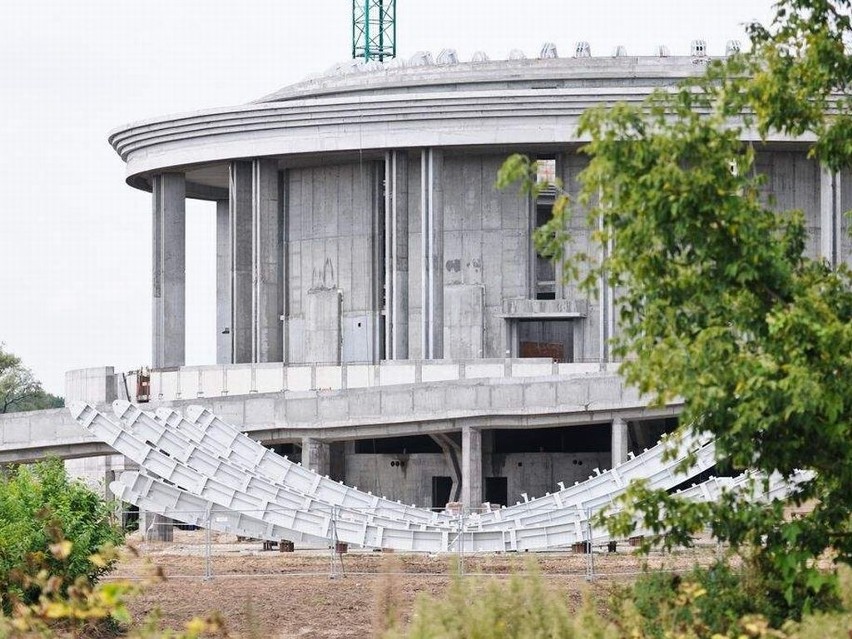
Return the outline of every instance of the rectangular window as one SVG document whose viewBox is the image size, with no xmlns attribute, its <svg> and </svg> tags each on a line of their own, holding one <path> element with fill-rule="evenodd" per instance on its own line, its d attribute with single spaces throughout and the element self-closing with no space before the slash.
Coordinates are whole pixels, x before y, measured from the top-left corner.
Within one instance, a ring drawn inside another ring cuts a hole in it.
<svg viewBox="0 0 852 639">
<path fill-rule="evenodd" d="M 541 300 L 551 300 L 556 299 L 557 287 L 556 288 L 557 271 L 554 263 L 549 259 L 544 257 L 535 249 L 532 237 L 534 231 L 546 224 L 552 218 L 552 209 L 556 193 L 555 188 L 547 188 L 531 203 L 532 211 L 530 228 L 532 265 L 531 298 Z M 556 160 L 552 158 L 537 158 L 537 183 L 544 183 L 553 184 L 556 179 Z"/>
<path fill-rule="evenodd" d="M 519 320 L 518 325 L 518 353 L 521 358 L 536 358 L 540 357 L 551 358 L 558 362 L 566 363 L 573 361 L 573 320 L 552 319 L 550 320 Z"/>
</svg>

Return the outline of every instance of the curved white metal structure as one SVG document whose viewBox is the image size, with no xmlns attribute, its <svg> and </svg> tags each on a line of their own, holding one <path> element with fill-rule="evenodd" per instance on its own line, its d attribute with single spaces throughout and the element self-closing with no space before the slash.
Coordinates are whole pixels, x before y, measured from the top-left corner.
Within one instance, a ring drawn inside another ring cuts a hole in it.
<svg viewBox="0 0 852 639">
<path fill-rule="evenodd" d="M 121 422 L 113 422 L 86 403 L 71 404 L 71 415 L 83 426 L 145 469 L 142 473 L 126 473 L 110 485 L 114 494 L 123 500 L 185 522 L 227 532 L 270 540 L 286 540 L 321 544 L 331 539 L 365 547 L 379 547 L 411 551 L 444 552 L 464 548 L 477 551 L 539 550 L 570 545 L 582 541 L 602 542 L 610 539 L 605 529 L 590 526 L 591 517 L 605 506 L 611 505 L 632 478 L 645 477 L 652 488 L 668 488 L 684 479 L 673 470 L 684 458 L 664 459 L 665 442 L 613 469 L 553 494 L 526 504 L 466 519 L 403 505 L 363 493 L 305 469 L 263 447 L 203 408 L 189 407 L 186 420 L 178 412 L 162 408 L 155 417 L 126 402 L 117 401 L 113 407 Z M 755 490 L 748 474 L 732 479 L 712 478 L 679 494 L 686 500 L 714 500 L 724 490 Z M 685 451 L 699 445 L 688 474 L 695 475 L 714 464 L 714 446 L 692 436 L 680 443 Z M 791 484 L 773 476 L 766 499 L 785 494 Z"/>
</svg>

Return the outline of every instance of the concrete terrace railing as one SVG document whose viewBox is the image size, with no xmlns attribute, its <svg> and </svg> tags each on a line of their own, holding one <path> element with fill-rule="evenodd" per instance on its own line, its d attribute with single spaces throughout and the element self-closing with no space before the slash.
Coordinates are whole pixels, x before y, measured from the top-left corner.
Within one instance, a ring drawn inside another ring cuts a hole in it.
<svg viewBox="0 0 852 639">
<path fill-rule="evenodd" d="M 150 401 L 173 401 L 266 393 L 323 390 L 342 390 L 449 381 L 481 379 L 510 379 L 597 374 L 602 371 L 599 363 L 578 363 L 562 364 L 543 359 L 488 359 L 463 361 L 443 360 L 408 361 L 390 361 L 379 364 L 309 365 L 286 365 L 281 363 L 245 364 L 185 367 L 151 371 Z M 129 389 L 136 388 L 135 376 L 128 378 Z M 618 364 L 610 364 L 606 370 L 617 373 Z"/>
</svg>

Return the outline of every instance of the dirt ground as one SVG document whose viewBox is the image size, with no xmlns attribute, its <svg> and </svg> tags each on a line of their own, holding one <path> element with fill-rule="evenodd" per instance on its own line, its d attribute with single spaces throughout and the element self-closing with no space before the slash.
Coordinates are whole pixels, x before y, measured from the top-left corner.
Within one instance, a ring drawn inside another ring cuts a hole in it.
<svg viewBox="0 0 852 639">
<path fill-rule="evenodd" d="M 131 600 L 131 611 L 137 621 L 158 609 L 164 627 L 178 629 L 191 618 L 218 611 L 232 636 L 267 638 L 358 638 L 374 636 L 377 602 L 389 592 L 400 602 L 407 620 L 419 595 L 440 597 L 450 583 L 459 560 L 457 555 L 430 555 L 349 551 L 333 567 L 331 550 L 264 551 L 258 542 L 237 542 L 234 538 L 214 537 L 208 559 L 204 532 L 177 532 L 173 544 L 150 544 L 129 540 L 136 552 L 126 552 L 110 579 L 144 579 L 159 567 L 166 580 L 148 585 Z M 626 544 L 615 553 L 595 552 L 593 568 L 588 555 L 566 553 L 493 553 L 464 556 L 464 575 L 479 575 L 499 579 L 515 573 L 525 573 L 534 563 L 552 586 L 561 590 L 573 605 L 580 605 L 585 590 L 603 599 L 614 581 L 626 581 L 641 570 L 646 560 L 635 556 Z M 715 551 L 711 547 L 701 550 L 648 558 L 649 565 L 679 570 L 711 560 Z M 590 586 L 587 574 L 593 570 L 595 577 Z"/>
</svg>

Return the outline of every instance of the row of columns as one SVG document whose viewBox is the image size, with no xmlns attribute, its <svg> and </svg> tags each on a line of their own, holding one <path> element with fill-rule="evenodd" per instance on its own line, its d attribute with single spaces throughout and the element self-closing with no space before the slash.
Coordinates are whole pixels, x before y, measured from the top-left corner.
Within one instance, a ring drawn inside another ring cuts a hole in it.
<svg viewBox="0 0 852 639">
<path fill-rule="evenodd" d="M 286 174 L 278 169 L 277 160 L 258 159 L 230 162 L 228 199 L 217 201 L 216 218 L 217 364 L 285 361 L 286 347 L 282 322 L 286 314 L 287 287 L 286 236 Z M 153 368 L 177 367 L 185 364 L 185 208 L 186 186 L 183 173 L 164 173 L 153 176 Z M 375 226 L 384 225 L 386 242 L 377 251 L 385 263 L 374 275 L 385 280 L 385 352 L 375 354 L 390 359 L 409 358 L 409 229 L 408 153 L 393 151 L 385 155 L 384 218 Z M 421 152 L 422 312 L 421 320 L 422 358 L 439 359 L 443 354 L 443 154 L 438 150 L 426 149 Z M 377 287 L 375 304 L 382 308 L 382 291 Z M 375 215 L 380 215 L 381 199 L 375 199 Z"/>
<path fill-rule="evenodd" d="M 481 429 L 466 426 L 462 428 L 461 459 L 461 501 L 464 507 L 470 509 L 478 509 L 483 501 L 483 474 L 482 433 Z M 327 476 L 330 471 L 330 443 L 310 436 L 302 439 L 302 465 L 312 471 Z M 614 467 L 628 460 L 628 424 L 622 417 L 614 417 L 611 426 L 612 457 L 611 462 Z"/>
</svg>

